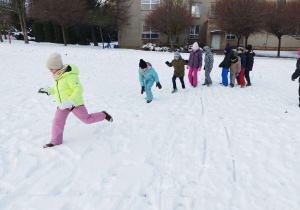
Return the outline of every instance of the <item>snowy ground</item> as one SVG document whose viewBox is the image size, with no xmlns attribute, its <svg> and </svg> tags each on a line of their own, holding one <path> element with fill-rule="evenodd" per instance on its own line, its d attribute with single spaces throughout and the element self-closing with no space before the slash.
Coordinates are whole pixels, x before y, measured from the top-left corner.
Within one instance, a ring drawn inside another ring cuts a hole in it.
<svg viewBox="0 0 300 210">
<path fill-rule="evenodd" d="M 185 81 L 188 89 L 182 90 L 177 80 L 179 91 L 175 94 L 171 94 L 173 69 L 166 66 L 164 62 L 173 58 L 172 53 L 149 52 L 120 49 L 103 49 L 90 46 L 64 46 L 56 44 L 39 44 L 31 42 L 28 46 L 16 40 L 10 45 L 6 42 L 0 44 L 0 108 L 0 210 L 177 210 L 300 210 L 300 124 L 300 110 L 298 106 L 298 83 L 290 80 L 295 68 L 296 59 L 255 58 L 254 70 L 251 74 L 253 86 L 244 89 L 219 86 L 221 70 L 218 66 L 224 56 L 215 56 L 215 66 L 212 73 L 213 86 L 209 88 L 201 86 L 193 88 L 189 85 L 186 72 Z M 56 108 L 53 97 L 36 93 L 40 87 L 47 87 L 53 85 L 53 80 L 45 65 L 46 60 L 53 51 L 61 53 L 65 63 L 76 64 L 80 71 L 80 79 L 84 89 L 84 97 L 86 106 L 90 112 L 106 110 L 114 116 L 114 123 L 102 122 L 86 126 L 71 114 L 66 123 L 63 145 L 52 148 L 43 149 L 42 145 L 49 142 L 51 135 L 51 125 Z M 158 73 L 163 88 L 160 90 L 153 86 L 154 102 L 146 104 L 144 95 L 140 95 L 140 85 L 138 79 L 138 63 L 140 58 L 150 61 Z M 199 84 L 204 82 L 204 71 L 200 71 Z M 183 58 L 187 59 L 189 54 L 182 54 Z"/>
</svg>

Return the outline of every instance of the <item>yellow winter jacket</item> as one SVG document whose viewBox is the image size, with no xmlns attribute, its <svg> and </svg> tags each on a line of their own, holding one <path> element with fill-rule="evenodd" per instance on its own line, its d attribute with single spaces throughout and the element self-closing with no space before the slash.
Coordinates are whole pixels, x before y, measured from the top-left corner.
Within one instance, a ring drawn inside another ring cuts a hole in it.
<svg viewBox="0 0 300 210">
<path fill-rule="evenodd" d="M 80 83 L 78 78 L 79 72 L 78 68 L 74 65 L 70 64 L 66 64 L 68 67 L 65 73 L 54 83 L 54 87 L 50 88 L 50 94 L 53 94 L 58 106 L 63 102 L 69 99 L 70 99 L 76 103 L 75 107 L 79 106 L 84 104 L 83 97 L 82 98 L 83 88 Z"/>
</svg>

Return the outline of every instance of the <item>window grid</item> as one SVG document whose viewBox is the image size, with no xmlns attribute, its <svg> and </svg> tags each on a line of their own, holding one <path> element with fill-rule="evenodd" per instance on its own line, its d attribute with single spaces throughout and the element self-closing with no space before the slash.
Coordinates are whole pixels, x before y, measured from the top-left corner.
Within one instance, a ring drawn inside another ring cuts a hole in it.
<svg viewBox="0 0 300 210">
<path fill-rule="evenodd" d="M 191 13 L 193 18 L 200 18 L 201 10 L 201 3 L 194 3 L 192 4 Z"/>
<path fill-rule="evenodd" d="M 153 10 L 157 8 L 160 2 L 160 0 L 141 0 L 141 9 L 144 10 Z"/>
<path fill-rule="evenodd" d="M 199 39 L 199 36 L 200 26 L 198 25 L 194 26 L 191 26 L 189 39 Z"/>
<path fill-rule="evenodd" d="M 152 25 L 148 26 L 143 20 L 142 25 L 142 39 L 159 39 L 159 33 L 154 31 L 152 31 L 151 26 Z"/>
</svg>

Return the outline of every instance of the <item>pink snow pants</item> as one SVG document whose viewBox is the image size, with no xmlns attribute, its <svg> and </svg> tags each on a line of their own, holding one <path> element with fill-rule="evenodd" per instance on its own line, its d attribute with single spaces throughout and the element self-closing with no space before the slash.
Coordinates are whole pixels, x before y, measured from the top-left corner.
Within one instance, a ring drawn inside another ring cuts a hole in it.
<svg viewBox="0 0 300 210">
<path fill-rule="evenodd" d="M 189 70 L 189 75 L 188 73 L 189 82 L 192 84 L 190 85 L 197 86 L 197 73 L 198 69 L 190 67 Z"/>
<path fill-rule="evenodd" d="M 102 112 L 95 113 L 91 114 L 88 114 L 86 107 L 83 105 L 80 106 L 76 107 L 72 110 L 70 108 L 63 110 L 59 108 L 57 108 L 53 122 L 52 131 L 52 137 L 50 143 L 54 145 L 57 145 L 62 144 L 63 138 L 63 134 L 64 128 L 67 118 L 71 111 L 78 119 L 87 124 L 89 124 L 97 122 L 102 121 L 105 119 L 106 115 Z"/>
</svg>

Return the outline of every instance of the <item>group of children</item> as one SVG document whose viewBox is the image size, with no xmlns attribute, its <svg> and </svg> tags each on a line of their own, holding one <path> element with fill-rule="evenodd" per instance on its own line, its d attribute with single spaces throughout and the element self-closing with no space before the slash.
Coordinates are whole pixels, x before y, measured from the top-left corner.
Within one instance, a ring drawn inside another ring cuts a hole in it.
<svg viewBox="0 0 300 210">
<path fill-rule="evenodd" d="M 87 112 L 82 95 L 83 89 L 78 78 L 79 72 L 78 68 L 72 64 L 63 65 L 62 59 L 60 54 L 54 53 L 47 59 L 46 66 L 50 71 L 55 82 L 53 88 L 40 88 L 38 92 L 49 95 L 53 94 L 57 104 L 57 108 L 52 127 L 52 137 L 50 143 L 44 145 L 44 148 L 62 144 L 64 127 L 68 116 L 71 112 L 83 122 L 89 124 L 105 120 L 112 122 L 114 118 L 105 111 L 91 114 Z M 230 86 L 234 88 L 235 78 L 238 84 L 244 87 L 245 85 L 244 74 L 247 81 L 247 86 L 251 86 L 249 74 L 253 66 L 255 53 L 252 50 L 252 45 L 247 45 L 245 53 L 242 46 L 238 47 L 238 51 L 232 51 L 230 47 L 225 47 L 225 56 L 219 67 L 222 67 L 222 85 L 228 86 L 228 73 L 230 68 Z M 170 67 L 174 66 L 174 74 L 172 78 L 173 86 L 172 94 L 177 91 L 176 80 L 178 76 L 183 89 L 185 89 L 184 77 L 185 73 L 184 65 L 189 69 L 188 79 L 193 88 L 197 86 L 197 72 L 201 70 L 202 64 L 202 52 L 197 43 L 194 43 L 193 48 L 190 54 L 189 60 L 182 59 L 179 52 L 174 52 L 174 59 L 171 63 L 167 61 L 165 63 Z M 139 65 L 139 78 L 141 86 L 141 95 L 146 91 L 147 99 L 147 103 L 151 102 L 153 98 L 151 88 L 155 82 L 157 88 L 162 88 L 157 74 L 151 64 L 141 59 Z M 205 81 L 203 85 L 211 86 L 212 82 L 210 75 L 213 68 L 214 58 L 209 47 L 207 45 L 202 49 L 205 54 L 204 63 L 205 77 Z M 300 59 L 297 59 L 296 70 L 292 76 L 292 82 L 300 76 Z M 300 84 L 299 86 L 299 108 L 300 106 Z M 300 57 L 300 49 L 298 54 Z"/>
<path fill-rule="evenodd" d="M 245 77 L 247 82 L 246 86 L 251 86 L 251 83 L 249 74 L 253 67 L 255 53 L 253 51 L 251 45 L 247 45 L 245 52 L 242 46 L 238 47 L 237 51 L 232 50 L 229 46 L 225 48 L 225 57 L 218 67 L 222 67 L 222 85 L 228 86 L 228 72 L 230 72 L 230 87 L 234 87 L 236 79 L 239 86 L 240 84 L 242 88 L 245 87 Z M 185 89 L 184 77 L 185 73 L 185 65 L 189 70 L 188 77 L 190 84 L 195 88 L 198 84 L 197 72 L 201 71 L 202 63 L 202 53 L 197 42 L 195 42 L 190 53 L 189 60 L 185 60 L 181 57 L 179 52 L 174 52 L 174 58 L 171 62 L 167 61 L 165 63 L 170 67 L 174 67 L 174 73 L 172 78 L 173 88 L 172 93 L 178 92 L 177 91 L 176 79 L 179 78 L 183 89 Z M 143 60 L 141 58 L 139 65 L 139 78 L 141 86 L 141 95 L 146 91 L 147 99 L 147 103 L 150 103 L 152 101 L 153 97 L 151 90 L 152 85 L 156 82 L 157 84 L 156 86 L 160 89 L 161 87 L 158 76 L 156 72 L 148 62 L 148 64 Z M 203 49 L 203 53 L 205 53 L 204 62 L 205 77 L 205 81 L 203 85 L 210 87 L 212 85 L 212 81 L 210 75 L 213 68 L 214 61 L 214 57 L 209 47 L 205 46 Z"/>
<path fill-rule="evenodd" d="M 225 51 L 225 56 L 223 60 L 220 64 L 219 67 L 223 68 L 222 69 L 222 83 L 219 83 L 225 86 L 228 86 L 228 72 L 230 72 L 230 87 L 234 87 L 235 83 L 235 79 L 237 80 L 237 84 L 242 86 L 242 88 L 246 86 L 251 86 L 251 83 L 249 74 L 253 67 L 255 54 L 252 49 L 252 45 L 248 45 L 244 53 L 244 49 L 242 46 L 238 47 L 237 51 L 232 50 L 229 46 L 225 48 L 224 53 Z M 247 84 L 245 84 L 245 79 L 246 77 Z"/>
</svg>

